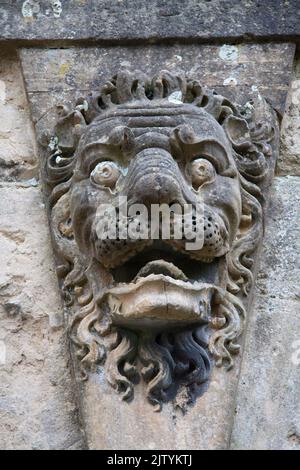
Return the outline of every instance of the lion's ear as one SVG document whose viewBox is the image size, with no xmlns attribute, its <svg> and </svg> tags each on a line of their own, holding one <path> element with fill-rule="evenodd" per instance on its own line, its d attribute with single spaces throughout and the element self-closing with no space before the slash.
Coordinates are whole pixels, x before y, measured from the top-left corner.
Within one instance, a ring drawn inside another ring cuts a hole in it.
<svg viewBox="0 0 300 470">
<path fill-rule="evenodd" d="M 126 126 L 116 126 L 110 133 L 99 140 L 99 144 L 100 143 L 107 145 L 116 146 L 120 146 L 125 153 L 127 153 L 133 150 L 135 144 L 134 135 L 130 128 Z"/>
<path fill-rule="evenodd" d="M 55 134 L 58 140 L 59 147 L 63 153 L 69 154 L 74 152 L 76 148 L 79 141 L 81 135 L 86 127 L 86 122 L 83 115 L 80 111 L 76 109 L 70 112 L 65 106 L 58 105 L 57 107 L 58 113 L 60 117 L 55 127 Z"/>
<path fill-rule="evenodd" d="M 228 137 L 234 147 L 239 148 L 245 145 L 249 145 L 251 137 L 249 127 L 247 122 L 245 119 L 230 115 L 226 119 L 223 126 Z"/>
<path fill-rule="evenodd" d="M 197 140 L 195 133 L 192 127 L 186 124 L 184 124 L 177 127 L 173 130 L 171 134 L 170 139 L 172 141 L 176 140 L 178 143 L 183 144 L 192 144 L 196 142 Z"/>
</svg>

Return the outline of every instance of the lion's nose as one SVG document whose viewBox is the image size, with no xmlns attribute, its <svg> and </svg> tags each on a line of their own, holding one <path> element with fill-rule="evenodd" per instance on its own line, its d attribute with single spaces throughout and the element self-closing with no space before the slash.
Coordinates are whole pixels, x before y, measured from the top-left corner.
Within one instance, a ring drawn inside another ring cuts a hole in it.
<svg viewBox="0 0 300 470">
<path fill-rule="evenodd" d="M 164 203 L 170 205 L 176 202 L 182 202 L 182 194 L 180 182 L 181 178 L 180 172 L 177 164 L 169 153 L 162 149 L 151 148 L 141 151 L 136 157 L 129 170 L 127 177 L 127 199 L 133 203 L 142 203 L 148 206 L 152 204 L 160 204 Z"/>
<path fill-rule="evenodd" d="M 164 175 L 161 168 L 152 168 L 151 172 L 148 172 L 141 176 L 139 181 L 133 189 L 133 193 L 132 195 L 135 200 L 146 205 L 151 204 L 160 204 L 164 203 L 169 204 L 176 202 L 181 199 L 181 192 L 176 180 L 172 175 Z"/>
</svg>

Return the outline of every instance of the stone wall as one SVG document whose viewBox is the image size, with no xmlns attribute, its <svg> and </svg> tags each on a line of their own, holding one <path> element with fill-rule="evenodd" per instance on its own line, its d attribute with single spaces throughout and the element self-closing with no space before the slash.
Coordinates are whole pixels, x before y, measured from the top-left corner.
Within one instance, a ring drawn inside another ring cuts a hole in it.
<svg viewBox="0 0 300 470">
<path fill-rule="evenodd" d="M 287 176 L 275 177 L 269 211 L 267 225 L 254 296 L 254 300 L 248 326 L 236 402 L 235 415 L 230 448 L 249 449 L 300 449 L 300 405 L 299 401 L 300 379 L 300 341 L 299 278 L 300 274 L 299 263 L 299 230 L 300 180 L 298 176 Z"/>
<path fill-rule="evenodd" d="M 271 199 L 266 222 L 266 230 L 260 262 L 260 269 L 257 279 L 253 305 L 248 327 L 238 390 L 231 444 L 232 449 L 300 449 L 300 403 L 299 399 L 300 383 L 300 294 L 299 287 L 300 269 L 299 250 L 300 246 L 299 231 L 300 204 L 300 60 L 296 56 L 294 67 L 294 71 L 281 130 L 281 149 L 277 165 L 277 175 L 274 180 Z"/>
<path fill-rule="evenodd" d="M 23 84 L 20 65 L 16 51 L 3 48 L 0 52 L 0 211 L 1 216 L 0 235 L 0 429 L 0 449 L 78 449 L 84 446 L 83 436 L 80 430 L 78 415 L 71 384 L 71 372 L 67 341 L 62 327 L 63 317 L 62 305 L 58 291 L 46 215 L 40 186 L 38 180 L 38 166 L 33 131 Z"/>
<path fill-rule="evenodd" d="M 16 50 L 2 47 L 0 51 L 0 211 L 1 216 L 0 237 L 0 389 L 0 449 L 79 449 L 87 447 L 81 427 L 66 337 L 63 328 L 63 309 L 59 295 L 39 174 L 34 135 L 19 62 Z M 299 248 L 297 227 L 299 202 L 300 106 L 300 60 L 296 59 L 287 108 L 282 121 L 282 142 L 266 225 L 266 233 L 260 259 L 260 270 L 246 336 L 235 409 L 231 409 L 232 419 L 232 432 L 227 448 L 300 449 L 300 410 L 299 406 L 300 328 L 298 278 L 296 252 Z M 197 448 L 197 440 L 185 443 L 187 448 Z M 212 447 L 225 447 L 224 442 L 215 444 L 211 435 Z"/>
</svg>

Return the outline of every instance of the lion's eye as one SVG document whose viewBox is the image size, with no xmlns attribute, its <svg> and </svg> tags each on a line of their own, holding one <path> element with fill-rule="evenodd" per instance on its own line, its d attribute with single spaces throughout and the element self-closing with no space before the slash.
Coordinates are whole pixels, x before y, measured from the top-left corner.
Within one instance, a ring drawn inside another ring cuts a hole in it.
<svg viewBox="0 0 300 470">
<path fill-rule="evenodd" d="M 212 182 L 215 178 L 215 169 L 211 162 L 204 158 L 197 158 L 190 163 L 189 171 L 191 176 L 194 189 L 198 189 L 203 184 Z"/>
<path fill-rule="evenodd" d="M 99 185 L 112 188 L 116 183 L 120 175 L 120 171 L 118 167 L 114 162 L 110 161 L 105 161 L 97 164 L 94 169 L 91 173 L 91 178 L 93 182 Z"/>
</svg>

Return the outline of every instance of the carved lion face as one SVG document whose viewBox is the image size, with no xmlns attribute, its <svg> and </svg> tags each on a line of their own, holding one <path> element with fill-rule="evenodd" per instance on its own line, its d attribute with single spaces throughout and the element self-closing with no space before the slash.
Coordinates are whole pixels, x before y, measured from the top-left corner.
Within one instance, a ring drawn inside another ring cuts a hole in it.
<svg viewBox="0 0 300 470">
<path fill-rule="evenodd" d="M 71 270 L 64 280 L 65 291 L 75 292 L 80 311 L 72 321 L 75 341 L 80 348 L 82 368 L 105 361 L 108 381 L 128 399 L 133 396 L 133 385 L 141 376 L 148 385 L 147 395 L 151 403 L 157 404 L 175 397 L 178 390 L 187 402 L 204 391 L 203 386 L 209 377 L 213 358 L 219 363 L 226 359 L 231 365 L 231 355 L 239 350 L 234 342 L 241 331 L 241 320 L 244 314 L 242 304 L 234 294 L 247 285 L 251 276 L 246 257 L 255 247 L 258 241 L 257 224 L 261 223 L 260 206 L 251 194 L 249 176 L 261 176 L 266 171 L 265 160 L 268 145 L 252 143 L 254 132 L 231 104 L 223 98 L 203 91 L 198 82 L 184 80 L 164 72 L 151 81 L 121 73 L 104 87 L 100 96 L 80 103 L 74 112 L 65 112 L 60 122 L 64 136 L 56 141 L 50 160 L 53 169 L 53 157 L 60 169 L 60 180 L 54 191 L 55 199 L 52 215 L 55 239 Z M 191 218 L 190 243 L 197 234 L 201 241 L 195 249 L 187 249 L 187 235 L 179 238 L 174 235 L 174 217 L 179 214 L 183 226 L 185 222 L 183 214 L 186 207 Z M 163 221 L 159 222 L 154 237 L 151 231 L 151 208 L 156 204 L 170 209 L 170 237 L 163 237 Z M 129 210 L 138 205 L 146 210 L 146 230 L 132 238 L 128 230 L 125 236 L 120 236 L 122 225 L 134 225 L 140 214 Z M 113 225 L 116 237 L 99 237 L 99 224 L 107 228 Z M 74 127 L 72 137 L 65 135 L 71 118 Z M 120 213 L 120 200 L 126 201 L 125 219 Z M 76 147 L 74 155 L 70 150 Z"/>
<path fill-rule="evenodd" d="M 71 215 L 75 241 L 90 264 L 94 260 L 111 273 L 113 286 L 106 296 L 112 322 L 133 329 L 153 328 L 173 326 L 207 320 L 211 293 L 210 284 L 219 284 L 219 260 L 229 251 L 236 236 L 241 216 L 241 198 L 239 178 L 230 143 L 223 129 L 213 117 L 204 110 L 181 103 L 171 103 L 157 100 L 154 105 L 142 106 L 132 105 L 96 119 L 87 130 L 81 141 L 70 191 Z M 127 238 L 99 239 L 97 232 L 97 223 L 100 216 L 103 223 L 112 224 L 110 211 L 98 214 L 103 205 L 117 207 L 120 196 L 126 198 L 128 209 L 134 204 L 142 204 L 150 210 L 153 204 L 188 206 L 192 212 L 198 203 L 203 205 L 203 219 L 194 221 L 202 225 L 203 241 L 197 250 L 186 250 L 186 239 L 151 239 L 151 233 L 144 239 L 132 239 L 128 233 Z"/>
</svg>

